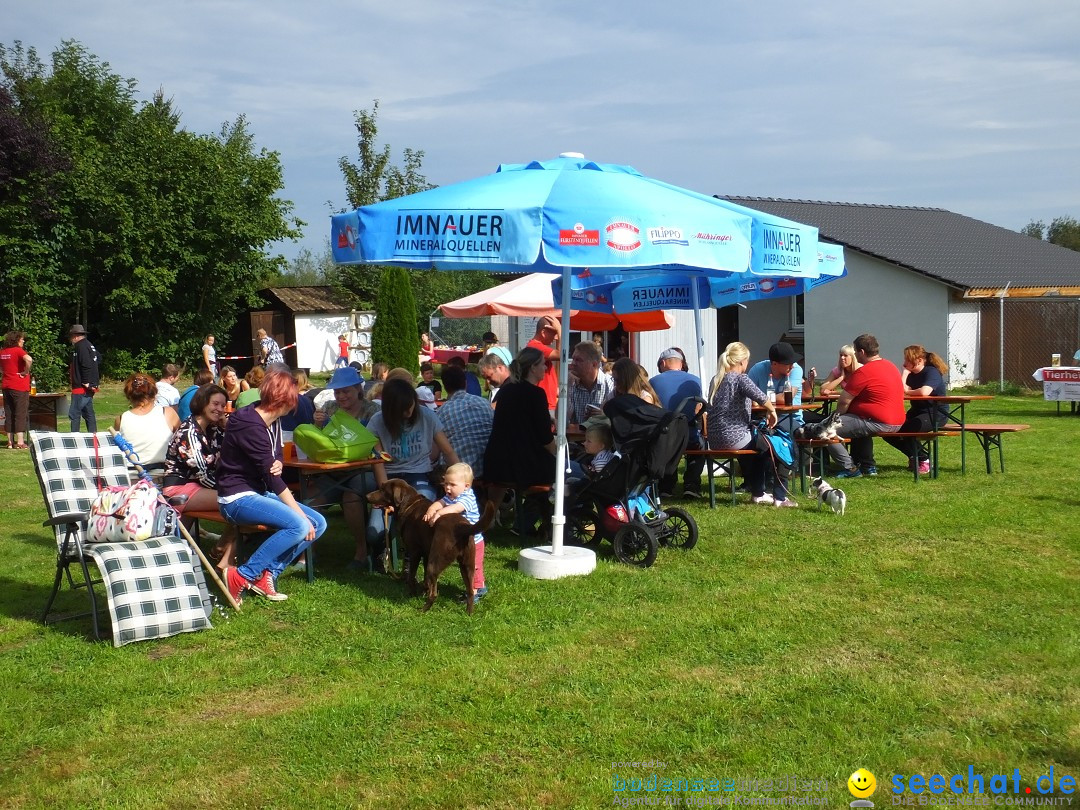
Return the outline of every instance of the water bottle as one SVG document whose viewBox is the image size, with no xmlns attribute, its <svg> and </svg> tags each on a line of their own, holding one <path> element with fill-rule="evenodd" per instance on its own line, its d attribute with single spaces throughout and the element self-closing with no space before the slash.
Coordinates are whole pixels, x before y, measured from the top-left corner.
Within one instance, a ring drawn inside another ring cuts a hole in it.
<svg viewBox="0 0 1080 810">
<path fill-rule="evenodd" d="M 768 402 L 775 404 L 776 400 L 776 392 L 773 378 L 771 374 L 768 380 L 766 393 Z"/>
</svg>

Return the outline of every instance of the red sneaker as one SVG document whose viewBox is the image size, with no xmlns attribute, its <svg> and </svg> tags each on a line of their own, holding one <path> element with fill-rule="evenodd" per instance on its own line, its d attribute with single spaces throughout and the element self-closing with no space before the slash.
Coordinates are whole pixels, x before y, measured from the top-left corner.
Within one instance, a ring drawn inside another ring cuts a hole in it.
<svg viewBox="0 0 1080 810">
<path fill-rule="evenodd" d="M 264 570 L 259 579 L 250 585 L 251 590 L 255 593 L 271 601 L 284 601 L 288 599 L 287 595 L 277 592 L 273 578 L 269 570 Z"/>
<path fill-rule="evenodd" d="M 242 576 L 236 568 L 230 566 L 225 569 L 224 574 L 224 579 L 230 594 L 238 605 L 242 603 L 242 595 L 244 591 L 251 587 L 251 583 L 247 579 Z"/>
</svg>

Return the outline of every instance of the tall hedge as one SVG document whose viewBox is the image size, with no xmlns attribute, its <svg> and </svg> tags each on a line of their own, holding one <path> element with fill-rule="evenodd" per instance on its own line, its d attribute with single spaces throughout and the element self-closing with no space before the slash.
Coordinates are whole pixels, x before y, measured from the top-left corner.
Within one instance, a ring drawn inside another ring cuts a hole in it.
<svg viewBox="0 0 1080 810">
<path fill-rule="evenodd" d="M 376 298 L 376 317 L 372 332 L 372 358 L 374 362 L 386 362 L 391 368 L 400 367 L 408 369 L 416 376 L 419 371 L 418 357 L 419 337 L 416 331 L 417 318 L 415 301 L 408 271 L 400 267 L 388 267 L 383 270 Z"/>
</svg>

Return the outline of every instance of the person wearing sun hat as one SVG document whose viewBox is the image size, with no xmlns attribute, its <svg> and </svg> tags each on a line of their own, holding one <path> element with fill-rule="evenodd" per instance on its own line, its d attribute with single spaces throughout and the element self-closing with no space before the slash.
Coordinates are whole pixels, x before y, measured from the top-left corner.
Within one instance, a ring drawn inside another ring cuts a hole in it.
<svg viewBox="0 0 1080 810">
<path fill-rule="evenodd" d="M 545 391 L 549 412 L 554 415 L 558 400 L 558 371 L 557 364 L 559 357 L 558 341 L 561 335 L 561 326 L 557 317 L 552 315 L 545 315 L 538 319 L 534 336 L 525 346 L 539 349 L 545 360 L 545 374 L 539 385 Z"/>
<path fill-rule="evenodd" d="M 378 402 L 367 400 L 364 396 L 364 379 L 354 368 L 348 366 L 335 369 L 324 390 L 333 392 L 333 401 L 322 405 L 315 413 L 314 422 L 319 428 L 326 424 L 337 410 L 343 410 L 365 425 L 379 408 Z"/>
<path fill-rule="evenodd" d="M 366 570 L 366 542 L 367 520 L 364 497 L 375 488 L 375 476 L 371 469 L 361 471 L 333 472 L 313 477 L 311 481 L 317 491 L 314 502 L 320 505 L 340 502 L 347 527 L 352 532 L 356 545 L 355 564 L 349 564 L 353 569 Z M 336 411 L 341 410 L 366 425 L 379 409 L 379 403 L 365 399 L 364 392 L 364 380 L 355 368 L 348 366 L 335 369 L 325 389 L 333 393 L 334 401 L 324 405 L 315 414 L 315 424 L 321 428 L 327 423 Z"/>
</svg>

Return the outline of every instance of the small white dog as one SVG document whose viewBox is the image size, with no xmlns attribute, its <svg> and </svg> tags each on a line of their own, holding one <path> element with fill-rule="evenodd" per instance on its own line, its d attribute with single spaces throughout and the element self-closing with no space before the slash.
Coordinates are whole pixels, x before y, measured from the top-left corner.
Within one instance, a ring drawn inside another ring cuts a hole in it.
<svg viewBox="0 0 1080 810">
<path fill-rule="evenodd" d="M 821 477 L 813 479 L 811 486 L 816 496 L 819 511 L 823 503 L 826 505 L 836 514 L 843 516 L 846 508 L 846 495 L 843 490 L 835 488 Z"/>
</svg>

